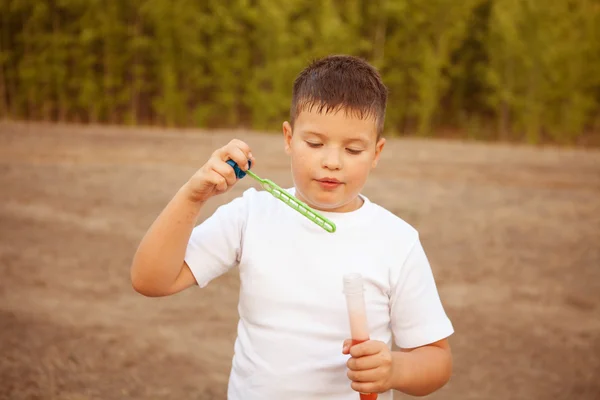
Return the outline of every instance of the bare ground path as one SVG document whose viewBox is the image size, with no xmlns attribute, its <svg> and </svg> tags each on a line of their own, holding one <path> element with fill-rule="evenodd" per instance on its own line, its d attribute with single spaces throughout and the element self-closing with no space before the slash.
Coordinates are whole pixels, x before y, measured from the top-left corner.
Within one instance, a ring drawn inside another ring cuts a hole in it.
<svg viewBox="0 0 600 400">
<path fill-rule="evenodd" d="M 202 290 L 193 289 L 170 298 L 148 299 L 134 293 L 129 284 L 129 262 L 144 231 L 173 194 L 214 149 L 236 135 L 251 144 L 257 160 L 256 172 L 284 186 L 292 185 L 280 136 L 257 133 L 225 131 L 215 132 L 89 127 L 0 122 L 0 399 L 224 399 L 235 334 L 238 278 L 234 270 Z M 455 359 L 454 379 L 431 399 L 600 399 L 600 152 L 439 141 L 389 140 L 381 163 L 365 189 L 365 194 L 418 228 L 434 269 L 440 292 L 457 333 L 451 338 Z M 201 218 L 254 183 L 245 179 L 230 193 L 210 203 Z"/>
</svg>

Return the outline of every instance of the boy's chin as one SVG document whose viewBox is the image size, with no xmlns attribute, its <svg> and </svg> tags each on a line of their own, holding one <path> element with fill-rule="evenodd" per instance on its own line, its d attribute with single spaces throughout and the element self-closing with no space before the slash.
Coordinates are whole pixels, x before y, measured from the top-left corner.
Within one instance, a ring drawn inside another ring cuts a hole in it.
<svg viewBox="0 0 600 400">
<path fill-rule="evenodd" d="M 349 203 L 352 203 L 352 200 L 342 199 L 335 195 L 330 193 L 326 194 L 318 194 L 313 196 L 309 196 L 307 203 L 310 207 L 319 211 L 330 212 L 336 212 L 340 210 L 348 207 Z"/>
<path fill-rule="evenodd" d="M 341 191 L 323 191 L 317 188 L 312 187 L 309 185 L 296 185 L 296 196 L 302 201 L 312 208 L 318 211 L 329 212 L 338 212 L 346 210 L 349 208 L 353 208 L 351 205 L 356 198 L 348 198 L 348 194 Z"/>
</svg>

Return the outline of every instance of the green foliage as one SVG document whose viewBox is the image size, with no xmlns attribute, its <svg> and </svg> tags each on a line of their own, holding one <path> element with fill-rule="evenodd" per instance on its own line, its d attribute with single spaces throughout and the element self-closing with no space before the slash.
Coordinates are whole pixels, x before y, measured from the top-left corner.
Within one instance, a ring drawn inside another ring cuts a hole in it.
<svg viewBox="0 0 600 400">
<path fill-rule="evenodd" d="M 549 140 L 560 143 L 575 143 L 584 133 L 598 129 L 600 105 L 600 3 L 596 0 L 467 0 L 460 2 L 449 0 L 325 0 L 321 1 L 291 0 L 283 2 L 271 0 L 126 0 L 121 2 L 96 0 L 0 0 L 0 117 L 41 120 L 213 127 L 245 127 L 277 131 L 288 116 L 293 77 L 312 59 L 336 52 L 361 56 L 379 68 L 390 91 L 386 128 L 389 133 L 431 135 L 451 128 L 470 138 L 523 140 L 533 143 Z"/>
<path fill-rule="evenodd" d="M 502 133 L 507 136 L 512 129 L 519 136 L 524 135 L 527 141 L 537 143 L 544 134 L 557 141 L 566 142 L 572 141 L 583 132 L 585 126 L 598 111 L 598 80 L 600 76 L 598 57 L 600 49 L 598 39 L 594 40 L 594 29 L 600 22 L 600 9 L 598 3 L 592 0 L 547 2 L 531 0 L 496 0 L 493 7 L 488 40 L 490 60 L 487 71 L 487 77 L 492 89 L 489 93 L 490 104 L 496 109 Z"/>
</svg>

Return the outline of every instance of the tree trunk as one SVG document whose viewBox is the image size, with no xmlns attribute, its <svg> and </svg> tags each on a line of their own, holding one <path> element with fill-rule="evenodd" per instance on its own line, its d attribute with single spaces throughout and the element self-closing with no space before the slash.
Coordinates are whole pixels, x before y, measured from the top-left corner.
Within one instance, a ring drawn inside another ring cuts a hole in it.
<svg viewBox="0 0 600 400">
<path fill-rule="evenodd" d="M 141 80 L 139 76 L 139 51 L 134 46 L 133 53 L 133 62 L 131 68 L 132 75 L 131 80 L 131 97 L 130 102 L 131 124 L 136 126 L 138 121 L 139 103 L 139 97 L 140 87 Z M 135 42 L 139 34 L 140 26 L 139 21 L 139 17 L 136 12 L 132 41 Z"/>
<path fill-rule="evenodd" d="M 379 16 L 376 27 L 375 31 L 373 51 L 373 61 L 377 66 L 381 65 L 384 59 L 384 53 L 386 37 L 387 25 L 387 15 L 385 11 L 386 5 L 387 0 L 381 0 L 379 7 Z"/>
<path fill-rule="evenodd" d="M 0 117 L 4 118 L 10 116 L 7 98 L 7 92 L 4 69 L 5 69 L 5 62 L 0 63 Z M 0 54 L 2 54 L 4 48 L 3 37 L 0 37 Z"/>
<path fill-rule="evenodd" d="M 59 56 L 63 50 L 58 48 L 61 46 L 60 39 L 60 25 L 58 11 L 55 7 L 53 11 L 53 21 L 52 25 L 53 33 L 53 40 L 55 67 L 54 74 L 55 90 L 58 113 L 57 120 L 63 123 L 66 119 L 67 108 L 65 103 L 66 97 L 64 93 L 65 89 L 63 75 L 62 73 L 66 67 L 64 58 Z"/>
<path fill-rule="evenodd" d="M 504 82 L 508 89 L 508 94 L 502 94 L 501 98 L 500 113 L 501 111 L 500 120 L 500 140 L 506 140 L 510 136 L 511 126 L 510 103 L 509 105 L 507 97 L 509 97 L 514 89 L 513 70 L 514 61 L 509 59 L 505 61 L 504 68 Z"/>
</svg>

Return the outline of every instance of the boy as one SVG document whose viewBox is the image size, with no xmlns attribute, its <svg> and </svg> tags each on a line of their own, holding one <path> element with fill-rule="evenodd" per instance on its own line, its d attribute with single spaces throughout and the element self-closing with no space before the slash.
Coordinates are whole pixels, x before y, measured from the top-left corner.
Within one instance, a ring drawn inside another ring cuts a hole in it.
<svg viewBox="0 0 600 400">
<path fill-rule="evenodd" d="M 211 197 L 225 192 L 237 183 L 234 169 L 225 162 L 231 158 L 245 171 L 255 160 L 248 144 L 235 140 L 215 151 L 206 163 L 183 185 L 153 224 L 142 241 L 133 260 L 131 278 L 135 290 L 147 296 L 171 295 L 194 285 L 202 287 L 234 266 L 239 266 L 241 280 L 238 331 L 228 389 L 228 399 L 308 399 L 356 400 L 359 393 L 379 393 L 379 400 L 392 399 L 392 388 L 413 395 L 426 395 L 443 386 L 451 375 L 452 359 L 447 337 L 453 333 L 453 328 L 442 307 L 431 270 L 416 230 L 402 220 L 362 195 L 361 191 L 372 168 L 376 166 L 385 143 L 382 133 L 388 92 L 375 68 L 360 59 L 348 56 L 330 56 L 310 64 L 294 81 L 290 121 L 283 124 L 285 150 L 290 157 L 294 187 L 286 190 L 337 224 L 336 233 L 327 232 L 266 192 L 248 188 L 240 197 L 220 207 L 200 225 L 194 227 L 203 204 Z M 359 272 L 365 277 L 365 299 L 371 340 L 350 347 L 348 317 L 342 287 L 342 276 L 351 272 Z M 391 352 L 392 334 L 400 350 Z"/>
</svg>

